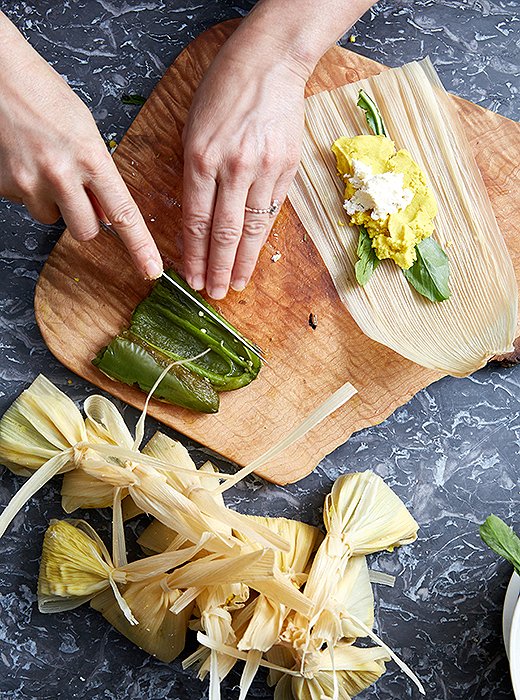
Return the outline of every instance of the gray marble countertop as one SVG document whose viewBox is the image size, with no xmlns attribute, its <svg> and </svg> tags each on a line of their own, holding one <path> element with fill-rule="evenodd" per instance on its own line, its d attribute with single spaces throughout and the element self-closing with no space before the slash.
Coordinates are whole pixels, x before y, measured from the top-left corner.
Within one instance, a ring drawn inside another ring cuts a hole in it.
<svg viewBox="0 0 520 700">
<path fill-rule="evenodd" d="M 252 478 L 239 485 L 229 502 L 247 512 L 281 514 L 319 524 L 323 498 L 335 478 L 345 470 L 371 468 L 387 480 L 411 509 L 422 528 L 418 542 L 395 553 L 373 557 L 373 566 L 397 576 L 395 589 L 377 588 L 377 630 L 423 679 L 430 700 L 513 700 L 501 634 L 501 608 L 511 569 L 479 542 L 478 525 L 491 511 L 519 526 L 520 370 L 489 367 L 464 380 L 444 379 L 423 391 L 381 425 L 361 432 L 323 461 L 314 473 L 300 483 L 280 488 Z M 0 697 L 12 700 L 81 698 L 87 700 L 183 700 L 207 697 L 206 687 L 178 664 L 166 665 L 143 653 L 109 627 L 105 620 L 88 607 L 54 616 L 42 616 L 36 608 L 36 581 L 43 533 L 51 517 L 61 517 L 58 482 L 52 484 L 18 516 L 0 545 Z M 29 40 L 65 78 L 90 107 L 105 138 L 120 140 L 139 108 L 121 105 L 122 92 L 148 94 L 179 51 L 204 29 L 221 20 L 244 14 L 254 4 L 245 0 L 182 2 L 162 0 L 27 0 L 0 4 Z M 430 54 L 448 90 L 512 118 L 520 118 L 520 6 L 517 0 L 382 0 L 352 31 L 358 38 L 349 48 L 392 66 Z M 79 402 L 95 390 L 61 366 L 46 349 L 33 318 L 33 293 L 38 274 L 61 229 L 34 224 L 20 206 L 0 203 L 0 259 L 0 408 L 2 412 L 40 371 Z M 361 697 L 382 700 L 402 700 L 419 696 L 392 663 L 386 675 Z M 5 505 L 22 481 L 3 469 L 0 475 L 0 504 Z M 108 513 L 88 511 L 84 517 L 108 535 Z M 259 673 L 250 696 L 264 700 L 272 696 Z M 223 698 L 236 698 L 237 673 L 225 682 Z M 187 444 L 199 464 L 208 456 L 200 446 Z M 135 411 L 124 409 L 129 422 L 135 421 Z"/>
</svg>

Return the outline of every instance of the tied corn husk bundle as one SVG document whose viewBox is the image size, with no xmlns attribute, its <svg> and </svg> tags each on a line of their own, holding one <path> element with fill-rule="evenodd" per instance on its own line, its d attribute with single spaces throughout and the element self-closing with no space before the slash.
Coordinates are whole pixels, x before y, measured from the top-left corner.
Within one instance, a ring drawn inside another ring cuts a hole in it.
<svg viewBox="0 0 520 700">
<path fill-rule="evenodd" d="M 234 475 L 223 474 L 213 469 L 197 470 L 185 450 L 174 441 L 159 435 L 140 452 L 148 403 L 162 376 L 158 379 L 149 396 L 132 437 L 114 404 L 101 396 L 91 396 L 85 403 L 85 421 L 73 402 L 44 377 L 40 376 L 16 400 L 0 420 L 0 461 L 17 474 L 31 475 L 0 516 L 0 537 L 23 505 L 48 481 L 58 473 L 64 473 L 63 507 L 68 513 L 79 507 L 105 507 L 111 505 L 113 509 L 113 556 L 116 564 L 125 563 L 123 510 L 132 515 L 145 511 L 191 542 L 198 542 L 210 531 L 213 539 L 206 544 L 209 550 L 222 553 L 236 548 L 243 549 L 244 543 L 234 532 L 241 534 L 261 547 L 288 548 L 287 544 L 270 529 L 226 507 L 221 497 L 224 488 L 217 486 L 219 481 L 228 481 L 233 484 L 284 450 L 354 395 L 356 390 L 348 382 L 331 396 L 298 426 L 265 454 Z M 133 507 L 123 509 L 122 503 L 130 499 Z"/>
<path fill-rule="evenodd" d="M 45 536 L 39 584 L 40 608 L 44 613 L 70 609 L 87 601 L 132 642 L 165 661 L 171 661 L 183 650 L 187 628 L 196 629 L 201 647 L 184 662 L 185 667 L 197 665 L 200 679 L 210 674 L 210 700 L 220 699 L 220 684 L 239 659 L 245 662 L 238 698 L 244 700 L 260 665 L 270 669 L 269 682 L 276 686 L 275 698 L 349 699 L 379 678 L 390 658 L 396 660 L 413 679 L 413 675 L 372 631 L 374 603 L 365 553 L 392 547 L 414 540 L 417 527 L 398 497 L 376 476 L 368 472 L 340 478 L 327 498 L 324 513 L 327 532 L 325 539 L 315 527 L 281 518 L 259 518 L 248 516 L 252 522 L 260 521 L 289 543 L 288 551 L 262 549 L 241 534 L 245 550 L 225 556 L 205 550 L 212 533 L 195 546 L 157 521 L 152 522 L 139 538 L 143 549 L 154 554 L 131 563 L 115 566 L 106 547 L 92 528 L 82 521 L 53 521 Z M 359 636 L 371 636 L 379 646 L 360 648 L 354 644 Z M 321 587 L 313 583 L 318 573 L 324 578 Z M 299 595 L 283 597 L 289 587 Z M 330 593 L 324 605 L 323 586 Z M 373 578 L 387 582 L 385 577 L 372 574 Z M 336 541 L 337 549 L 327 545 Z"/>
<path fill-rule="evenodd" d="M 417 527 L 398 498 L 374 474 L 356 474 L 340 479 L 327 499 L 324 518 L 327 530 L 325 540 L 316 528 L 283 518 L 253 517 L 228 509 L 222 493 L 265 459 L 278 453 L 351 396 L 354 388 L 347 384 L 269 452 L 231 478 L 218 472 L 209 462 L 197 469 L 185 449 L 162 433 L 156 433 L 141 451 L 146 407 L 132 437 L 114 404 L 101 397 L 91 397 L 85 404 L 85 421 L 74 405 L 46 380 L 41 378 L 14 404 L 6 420 L 0 421 L 0 449 L 15 472 L 33 473 L 18 503 L 34 492 L 35 476 L 65 472 L 64 506 L 70 511 L 82 506 L 113 506 L 112 554 L 88 523 L 79 520 L 53 521 L 45 535 L 38 589 L 40 610 L 59 613 L 89 601 L 119 631 L 143 649 L 165 661 L 172 661 L 184 647 L 187 629 L 194 628 L 201 646 L 184 664 L 197 666 L 201 679 L 209 675 L 211 700 L 220 699 L 220 684 L 239 659 L 245 662 L 240 685 L 240 700 L 245 700 L 259 666 L 268 667 L 277 697 L 311 698 L 347 698 L 378 678 L 389 658 L 397 661 L 412 678 L 412 673 L 373 632 L 373 601 L 371 581 L 391 583 L 391 577 L 368 571 L 364 554 L 412 541 Z M 123 517 L 141 512 L 156 516 L 139 539 L 145 558 L 127 562 Z M 354 643 L 359 635 L 372 637 L 379 647 L 357 648 Z M 47 462 L 64 460 L 45 473 Z M 13 513 L 10 505 L 0 519 Z M 66 413 L 72 417 L 73 427 L 67 424 Z"/>
<path fill-rule="evenodd" d="M 185 451 L 167 437 L 156 437 L 146 451 L 140 452 L 138 448 L 142 440 L 142 424 L 138 423 L 135 439 L 131 436 L 115 406 L 104 397 L 94 396 L 87 399 L 85 409 L 87 416 L 85 421 L 74 403 L 43 376 L 39 376 L 16 400 L 0 420 L 0 460 L 14 472 L 23 475 L 32 474 L 0 516 L 0 536 L 23 505 L 48 481 L 58 473 L 66 473 L 63 507 L 69 512 L 78 507 L 104 506 L 112 505 L 114 513 L 113 557 L 117 564 L 125 562 L 123 523 L 121 503 L 128 493 L 137 508 L 152 515 L 187 539 L 198 542 L 209 532 L 213 533 L 209 549 L 220 552 L 243 547 L 243 541 L 231 534 L 230 524 L 260 546 L 283 547 L 288 546 L 268 529 L 229 509 L 213 495 L 208 483 L 232 477 L 213 470 L 199 472 Z"/>
<path fill-rule="evenodd" d="M 291 202 L 328 268 L 341 300 L 364 333 L 409 359 L 428 368 L 456 376 L 465 376 L 480 368 L 492 357 L 512 350 L 517 320 L 517 288 L 513 266 L 493 213 L 485 186 L 458 118 L 453 101 L 444 90 L 429 59 L 382 72 L 377 76 L 312 96 L 306 100 L 306 121 L 301 164 L 289 195 Z M 397 266 L 385 259 L 365 287 L 357 284 L 354 268 L 357 258 L 358 230 L 347 224 L 343 207 L 343 183 L 338 176 L 331 144 L 342 136 L 354 136 L 366 132 L 365 116 L 356 105 L 359 89 L 371 94 L 379 107 L 389 135 L 399 148 L 405 148 L 425 172 L 438 204 L 435 238 L 449 256 L 451 298 L 438 304 L 427 301 L 411 288 Z"/>
</svg>

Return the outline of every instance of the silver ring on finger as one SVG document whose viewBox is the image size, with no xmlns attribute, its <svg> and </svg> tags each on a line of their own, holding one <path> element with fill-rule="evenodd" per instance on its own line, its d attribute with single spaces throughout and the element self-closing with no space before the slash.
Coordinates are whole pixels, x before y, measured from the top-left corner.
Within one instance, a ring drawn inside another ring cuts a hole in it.
<svg viewBox="0 0 520 700">
<path fill-rule="evenodd" d="M 250 207 L 246 205 L 245 210 L 251 213 L 259 214 L 264 215 L 268 215 L 272 217 L 276 216 L 280 210 L 280 202 L 278 199 L 274 199 L 269 207 L 265 208 L 258 208 Z"/>
</svg>

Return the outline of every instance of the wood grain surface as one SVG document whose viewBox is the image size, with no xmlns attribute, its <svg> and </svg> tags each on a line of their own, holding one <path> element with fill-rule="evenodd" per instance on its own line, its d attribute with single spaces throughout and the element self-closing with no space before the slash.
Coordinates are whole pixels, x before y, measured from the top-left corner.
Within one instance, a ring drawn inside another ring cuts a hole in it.
<svg viewBox="0 0 520 700">
<path fill-rule="evenodd" d="M 158 402 L 150 402 L 150 414 L 160 421 L 243 466 L 261 454 L 296 425 L 343 383 L 350 380 L 360 392 L 350 402 L 260 472 L 263 477 L 281 484 L 298 480 L 310 472 L 326 454 L 348 439 L 353 432 L 378 423 L 441 375 L 413 364 L 364 336 L 341 304 L 326 269 L 290 204 L 286 201 L 261 257 L 251 285 L 241 294 L 232 292 L 216 307 L 266 352 L 269 363 L 249 387 L 222 395 L 219 414 L 202 415 Z M 143 407 L 143 393 L 105 377 L 91 363 L 92 358 L 129 320 L 132 310 L 148 291 L 148 284 L 138 278 L 125 251 L 117 241 L 103 234 L 87 244 L 77 244 L 66 231 L 49 257 L 38 282 L 35 299 L 36 319 L 49 349 L 67 367 L 89 381 L 136 407 Z M 163 254 L 180 269 L 181 249 L 182 147 L 181 133 L 194 90 L 221 45 L 237 26 L 235 20 L 211 28 L 188 46 L 166 72 L 114 153 L 114 158 L 140 208 Z M 460 99 L 455 98 L 500 224 L 520 278 L 520 210 L 518 196 L 520 185 L 520 125 Z M 321 60 L 307 86 L 308 95 L 381 72 L 385 67 L 340 47 L 333 47 Z M 314 331 L 308 323 L 310 313 L 317 314 L 318 326 Z M 282 256 L 276 263 L 270 259 L 277 250 Z"/>
</svg>

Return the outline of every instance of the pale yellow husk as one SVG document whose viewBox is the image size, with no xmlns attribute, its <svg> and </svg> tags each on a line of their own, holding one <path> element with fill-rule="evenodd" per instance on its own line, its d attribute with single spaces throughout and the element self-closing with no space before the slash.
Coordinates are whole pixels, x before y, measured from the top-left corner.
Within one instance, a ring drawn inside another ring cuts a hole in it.
<svg viewBox="0 0 520 700">
<path fill-rule="evenodd" d="M 124 589 L 123 597 L 134 614 L 138 624 L 132 625 L 124 614 L 111 589 L 107 589 L 93 598 L 90 604 L 104 616 L 110 624 L 131 641 L 148 653 L 167 663 L 173 661 L 184 649 L 187 629 L 193 606 L 188 606 L 177 615 L 170 612 L 171 607 L 180 595 L 180 591 L 168 589 L 165 574 L 160 574 L 152 578 L 130 583 Z"/>
<path fill-rule="evenodd" d="M 377 76 L 312 96 L 306 100 L 306 118 L 301 164 L 288 196 L 328 268 L 341 300 L 365 334 L 409 359 L 428 368 L 457 376 L 465 376 L 480 368 L 492 357 L 512 350 L 517 326 L 517 287 L 512 262 L 494 216 L 485 186 L 457 114 L 454 100 L 444 91 L 429 59 L 382 72 Z M 358 237 L 358 229 L 349 226 L 342 206 L 344 182 L 338 177 L 331 145 L 339 136 L 353 136 L 368 132 L 364 114 L 356 105 L 360 87 L 372 96 L 379 106 L 388 134 L 399 148 L 405 148 L 425 172 L 438 204 L 435 238 L 449 256 L 451 299 L 438 303 L 428 301 L 413 290 L 398 267 L 390 261 L 383 261 L 363 288 L 356 282 L 354 270 Z"/>
</svg>

